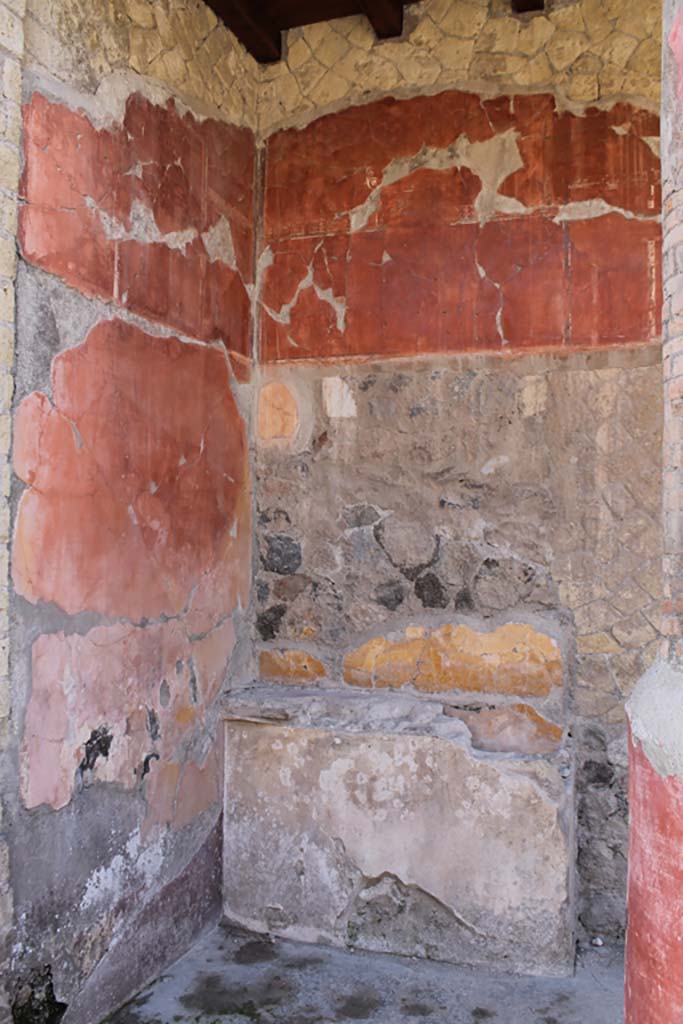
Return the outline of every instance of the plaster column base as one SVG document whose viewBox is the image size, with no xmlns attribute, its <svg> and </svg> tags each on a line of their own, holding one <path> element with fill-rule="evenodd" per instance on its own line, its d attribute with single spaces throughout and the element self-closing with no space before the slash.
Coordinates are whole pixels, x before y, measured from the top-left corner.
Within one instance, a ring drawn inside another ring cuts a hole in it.
<svg viewBox="0 0 683 1024">
<path fill-rule="evenodd" d="M 683 1019 L 683 671 L 664 662 L 656 662 L 640 681 L 627 706 L 630 728 L 630 808 L 628 914 L 625 1003 L 627 1024 L 679 1024 Z"/>
</svg>

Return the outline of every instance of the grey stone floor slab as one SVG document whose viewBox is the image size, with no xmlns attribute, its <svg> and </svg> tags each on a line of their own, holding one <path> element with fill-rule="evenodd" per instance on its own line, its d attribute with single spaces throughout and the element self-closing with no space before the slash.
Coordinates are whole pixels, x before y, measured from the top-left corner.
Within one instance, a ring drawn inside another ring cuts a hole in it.
<svg viewBox="0 0 683 1024">
<path fill-rule="evenodd" d="M 293 1024 L 333 1024 L 350 1021 L 366 1021 L 377 1024 L 622 1024 L 623 961 L 621 951 L 608 948 L 582 950 L 574 978 L 521 978 L 396 957 L 338 950 L 268 939 L 221 926 L 205 934 L 166 974 L 110 1019 L 110 1024 Z"/>
</svg>

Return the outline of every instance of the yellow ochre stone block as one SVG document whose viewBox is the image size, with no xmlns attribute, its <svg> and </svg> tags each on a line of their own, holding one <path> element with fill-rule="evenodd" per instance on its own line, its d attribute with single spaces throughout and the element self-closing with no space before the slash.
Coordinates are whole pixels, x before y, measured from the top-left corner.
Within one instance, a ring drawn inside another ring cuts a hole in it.
<svg viewBox="0 0 683 1024">
<path fill-rule="evenodd" d="M 509 623 L 487 633 L 479 633 L 467 626 L 447 624 L 427 634 L 422 628 L 409 628 L 398 640 L 379 635 L 345 657 L 343 669 L 345 682 L 355 686 L 399 688 L 409 684 L 424 692 L 439 692 L 457 689 L 478 692 L 540 696 L 547 696 L 562 680 L 562 663 L 559 648 L 553 639 L 525 624 Z"/>
<path fill-rule="evenodd" d="M 273 651 L 269 650 L 261 652 L 259 659 L 259 670 L 262 678 L 284 680 L 295 682 L 308 682 L 323 678 L 326 674 L 325 667 L 320 660 L 304 651 L 296 650 Z"/>
</svg>

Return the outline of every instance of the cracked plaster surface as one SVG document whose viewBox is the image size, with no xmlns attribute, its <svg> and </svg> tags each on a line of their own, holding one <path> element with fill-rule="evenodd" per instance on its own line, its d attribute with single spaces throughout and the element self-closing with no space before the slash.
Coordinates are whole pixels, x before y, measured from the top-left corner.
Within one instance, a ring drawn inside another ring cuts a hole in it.
<svg viewBox="0 0 683 1024">
<path fill-rule="evenodd" d="M 468 93 L 450 92 L 438 96 L 376 103 L 331 115 L 301 130 L 275 134 L 266 149 L 264 250 L 258 262 L 257 291 L 261 307 L 260 350 L 263 361 L 339 356 L 397 355 L 424 352 L 563 346 L 590 346 L 653 341 L 659 334 L 660 163 L 649 141 L 657 130 L 657 117 L 624 104 L 579 115 L 559 111 L 551 95 L 501 97 L 489 101 Z"/>
</svg>

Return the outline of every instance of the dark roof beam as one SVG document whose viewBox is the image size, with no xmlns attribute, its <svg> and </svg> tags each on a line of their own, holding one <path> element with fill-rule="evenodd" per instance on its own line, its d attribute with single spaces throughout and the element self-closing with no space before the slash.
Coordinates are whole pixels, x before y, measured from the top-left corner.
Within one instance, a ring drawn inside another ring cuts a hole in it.
<svg viewBox="0 0 683 1024">
<path fill-rule="evenodd" d="M 360 0 L 359 6 L 370 22 L 378 38 L 387 38 L 400 36 L 403 30 L 403 0 Z"/>
<path fill-rule="evenodd" d="M 271 63 L 280 60 L 282 55 L 282 39 L 280 27 L 269 18 L 263 4 L 254 0 L 208 0 L 209 5 L 217 15 L 260 63 Z"/>
</svg>

